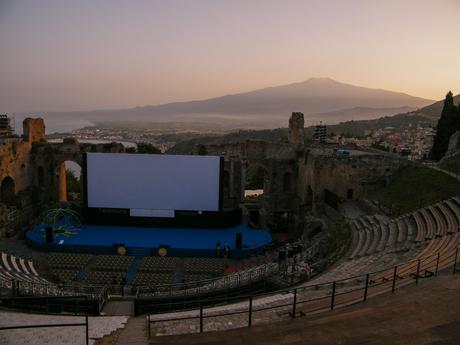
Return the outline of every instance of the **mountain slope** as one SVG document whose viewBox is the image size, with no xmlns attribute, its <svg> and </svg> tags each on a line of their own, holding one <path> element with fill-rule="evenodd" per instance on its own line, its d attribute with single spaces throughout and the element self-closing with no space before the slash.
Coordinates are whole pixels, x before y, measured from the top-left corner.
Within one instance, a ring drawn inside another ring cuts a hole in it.
<svg viewBox="0 0 460 345">
<path fill-rule="evenodd" d="M 287 118 L 292 111 L 302 111 L 306 116 L 307 122 L 310 115 L 324 113 L 337 112 L 333 115 L 324 115 L 330 118 L 334 118 L 334 122 L 352 119 L 355 113 L 361 118 L 375 118 L 389 113 L 382 109 L 409 107 L 409 109 L 419 108 L 429 104 L 433 101 L 401 93 L 356 86 L 339 82 L 328 78 L 313 78 L 303 82 L 261 89 L 249 92 L 230 95 L 204 100 L 173 103 L 124 109 L 81 112 L 64 112 L 48 113 L 44 117 L 72 117 L 105 124 L 116 122 L 170 122 L 218 124 L 232 128 L 241 128 L 247 126 L 253 128 L 267 128 L 285 125 Z"/>
<path fill-rule="evenodd" d="M 440 116 L 444 103 L 444 99 L 422 108 L 414 112 L 414 114 L 431 118 L 438 119 Z M 454 96 L 454 103 L 456 104 L 460 104 L 460 94 Z"/>
</svg>

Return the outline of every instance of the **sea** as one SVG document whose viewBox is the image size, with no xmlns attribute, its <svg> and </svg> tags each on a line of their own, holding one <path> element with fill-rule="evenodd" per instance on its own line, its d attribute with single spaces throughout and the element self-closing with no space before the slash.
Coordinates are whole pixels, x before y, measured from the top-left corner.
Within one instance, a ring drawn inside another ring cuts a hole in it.
<svg viewBox="0 0 460 345">
<path fill-rule="evenodd" d="M 40 117 L 44 119 L 47 134 L 60 133 L 68 133 L 74 130 L 86 127 L 94 126 L 94 123 L 89 120 L 81 118 L 75 117 L 68 117 L 70 116 L 62 117 L 43 114 L 17 113 L 14 116 L 14 127 L 17 134 L 21 135 L 23 131 L 22 125 L 22 121 L 27 117 Z"/>
</svg>

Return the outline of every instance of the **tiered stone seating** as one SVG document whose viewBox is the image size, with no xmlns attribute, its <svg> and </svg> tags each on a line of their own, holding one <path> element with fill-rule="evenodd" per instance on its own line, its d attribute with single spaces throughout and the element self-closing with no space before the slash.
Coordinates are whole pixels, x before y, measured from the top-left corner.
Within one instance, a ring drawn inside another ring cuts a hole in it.
<svg viewBox="0 0 460 345">
<path fill-rule="evenodd" d="M 389 232 L 388 241 L 384 249 L 387 248 L 391 249 L 395 248 L 397 243 L 398 237 L 398 229 L 396 224 L 394 221 L 390 221 L 388 224 L 388 230 Z"/>
<path fill-rule="evenodd" d="M 1 255 L 0 271 L 2 272 L 5 279 L 22 281 L 32 283 L 50 283 L 38 275 L 32 261 L 21 258 L 2 252 Z"/>
<path fill-rule="evenodd" d="M 379 242 L 376 248 L 376 251 L 379 252 L 383 251 L 389 242 L 389 240 L 390 232 L 388 227 L 388 223 L 380 222 L 379 224 L 381 233 L 381 237 Z"/>
<path fill-rule="evenodd" d="M 381 220 L 377 217 L 357 219 L 351 223 L 354 238 L 352 244 L 350 259 L 340 263 L 330 270 L 302 285 L 308 286 L 307 290 L 298 293 L 297 299 L 315 299 L 316 304 L 322 304 L 325 310 L 330 307 L 331 282 L 337 281 L 336 292 L 336 303 L 347 302 L 362 301 L 362 293 L 366 274 L 370 272 L 370 294 L 374 295 L 390 291 L 395 267 L 397 264 L 397 274 L 396 278 L 398 287 L 414 282 L 414 275 L 420 262 L 420 277 L 432 274 L 437 270 L 443 270 L 452 265 L 456 249 L 460 247 L 460 232 L 456 231 L 451 234 L 446 230 L 459 225 L 453 219 L 453 214 L 445 214 L 446 208 L 444 202 L 428 208 L 416 211 L 389 222 Z M 255 298 L 252 305 L 254 309 L 265 310 L 257 313 L 259 320 L 273 320 L 276 316 L 279 320 L 283 314 L 279 309 L 265 311 L 268 306 L 287 304 L 293 300 L 292 293 L 279 293 L 265 297 Z M 207 308 L 205 314 L 210 317 L 215 313 L 222 312 L 230 313 L 247 310 L 249 304 L 245 302 L 222 306 Z M 195 316 L 198 310 L 168 314 L 166 318 L 175 318 L 183 316 Z M 343 293 L 349 291 L 359 291 L 353 296 L 348 297 Z M 165 319 L 165 314 L 153 316 L 153 319 Z M 381 235 L 375 229 L 380 223 Z M 235 324 L 239 322 L 236 317 L 231 323 Z M 302 284 L 296 288 L 301 291 Z M 376 247 L 374 241 L 378 243 Z M 371 249 L 375 246 L 376 250 Z"/>
<path fill-rule="evenodd" d="M 400 263 L 416 255 L 421 250 L 423 245 L 427 245 L 428 252 L 442 248 L 443 241 L 427 242 L 436 237 L 441 238 L 458 230 L 458 221 L 454 214 L 455 210 L 460 212 L 460 206 L 452 200 L 448 200 L 429 207 L 418 210 L 390 221 L 380 216 L 367 216 L 359 218 L 351 222 L 353 238 L 349 256 L 350 263 L 344 262 L 338 266 L 338 270 L 344 272 L 337 276 L 341 277 L 357 274 L 366 270 L 376 270 Z M 447 242 L 447 238 L 442 239 Z"/>
<path fill-rule="evenodd" d="M 398 244 L 404 244 L 408 239 L 408 231 L 407 226 L 403 219 L 402 218 L 398 218 L 395 222 L 398 230 L 398 238 L 397 240 Z"/>
<path fill-rule="evenodd" d="M 1 251 L 0 256 L 1 256 L 0 265 L 0 287 L 11 289 L 13 280 L 19 282 L 20 291 L 25 294 L 40 295 L 50 295 L 52 296 L 65 294 L 54 284 L 38 274 L 32 261 L 23 259 Z"/>
<path fill-rule="evenodd" d="M 433 217 L 435 221 L 436 225 L 436 236 L 440 237 L 446 235 L 447 233 L 447 226 L 445 222 L 445 218 L 441 215 L 438 208 L 431 206 L 432 207 L 428 207 L 428 209 Z"/>
<path fill-rule="evenodd" d="M 420 209 L 420 213 L 426 225 L 426 239 L 433 239 L 435 235 L 436 229 L 436 225 L 432 217 L 425 208 L 421 208 L 423 209 Z"/>
<path fill-rule="evenodd" d="M 416 223 L 417 234 L 416 235 L 415 241 L 419 242 L 423 241 L 427 238 L 426 233 L 426 226 L 422 219 L 422 217 L 418 210 L 412 213 L 412 215 Z"/>
<path fill-rule="evenodd" d="M 460 226 L 460 207 L 456 204 L 450 200 L 446 200 L 445 203 L 446 205 L 453 213 L 455 215 L 456 221 L 457 226 Z"/>
<path fill-rule="evenodd" d="M 458 227 L 457 219 L 456 218 L 451 209 L 444 203 L 439 203 L 437 206 L 442 216 L 444 216 L 447 226 L 447 233 L 452 233 L 457 231 Z"/>
</svg>

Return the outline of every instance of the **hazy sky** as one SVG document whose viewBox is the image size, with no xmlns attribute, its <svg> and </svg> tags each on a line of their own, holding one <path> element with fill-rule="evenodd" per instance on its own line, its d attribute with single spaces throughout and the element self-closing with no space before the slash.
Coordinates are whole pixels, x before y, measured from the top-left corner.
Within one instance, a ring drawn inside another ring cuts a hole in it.
<svg viewBox="0 0 460 345">
<path fill-rule="evenodd" d="M 449 89 L 460 94 L 460 0 L 330 0 L 326 1 L 186 0 L 181 1 L 129 0 L 0 0 L 0 112 L 69 110 L 129 107 L 183 100 L 200 99 L 304 80 L 313 77 L 328 77 L 358 85 L 400 91 L 427 98 L 441 99 Z"/>
</svg>

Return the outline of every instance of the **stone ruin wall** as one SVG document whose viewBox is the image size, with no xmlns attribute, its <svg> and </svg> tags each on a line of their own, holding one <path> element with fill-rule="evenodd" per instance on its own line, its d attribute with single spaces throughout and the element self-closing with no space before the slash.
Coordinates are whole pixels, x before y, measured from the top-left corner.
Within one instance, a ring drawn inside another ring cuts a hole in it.
<svg viewBox="0 0 460 345">
<path fill-rule="evenodd" d="M 329 190 L 336 195 L 342 200 L 363 198 L 366 193 L 373 191 L 388 184 L 392 174 L 404 165 L 409 164 L 408 161 L 390 154 L 366 152 L 364 154 L 354 155 L 348 157 L 335 154 L 325 154 L 323 149 L 312 149 L 308 154 L 305 172 L 305 180 L 307 184 L 307 191 L 313 203 L 319 203 L 324 202 L 325 190 Z"/>
<path fill-rule="evenodd" d="M 196 148 L 195 154 L 221 155 L 225 158 L 224 169 L 224 208 L 230 209 L 243 205 L 246 176 L 249 167 L 262 167 L 265 172 L 264 195 L 259 206 L 262 226 L 275 226 L 281 217 L 288 223 L 289 231 L 294 236 L 302 231 L 305 215 L 311 212 L 314 204 L 323 203 L 325 190 L 329 190 L 343 200 L 350 198 L 349 189 L 353 190 L 352 200 L 360 198 L 367 192 L 388 183 L 391 174 L 407 162 L 388 154 L 365 152 L 365 154 L 346 157 L 338 156 L 333 149 L 317 148 L 305 148 L 303 132 L 304 121 L 302 113 L 293 113 L 289 123 L 288 141 L 279 143 L 257 140 L 218 145 L 201 145 Z M 18 208 L 32 205 L 37 209 L 58 203 L 66 198 L 61 191 L 65 172 L 63 165 L 65 161 L 72 161 L 82 165 L 83 152 L 124 152 L 124 147 L 120 144 L 82 144 L 74 139 L 67 139 L 62 143 L 47 143 L 44 136 L 45 127 L 42 119 L 26 119 L 24 123 L 24 137 L 0 139 L 0 183 L 8 176 L 14 180 Z"/>
<path fill-rule="evenodd" d="M 67 139 L 62 143 L 47 143 L 45 136 L 45 126 L 42 119 L 25 119 L 23 123 L 23 137 L 0 138 L 0 188 L 4 185 L 5 181 L 13 181 L 14 202 L 7 200 L 0 192 L 0 238 L 11 231 L 4 229 L 6 223 L 11 223 L 11 214 L 15 214 L 19 221 L 14 221 L 15 225 L 26 226 L 42 210 L 49 207 L 54 207 L 67 200 L 66 189 L 61 187 L 66 185 L 65 161 L 72 161 L 82 166 L 83 152 L 124 152 L 124 146 L 118 143 L 104 144 L 81 144 L 74 139 Z"/>
<path fill-rule="evenodd" d="M 225 144 L 198 145 L 194 154 L 221 155 L 225 160 L 225 172 L 234 183 L 230 188 L 230 192 L 234 197 L 232 206 L 244 206 L 243 211 L 247 216 L 251 209 L 257 209 L 260 215 L 260 221 L 259 225 L 263 227 L 268 226 L 274 230 L 282 217 L 292 234 L 302 231 L 302 222 L 305 205 L 304 158 L 304 142 L 303 129 L 304 125 L 303 114 L 294 112 L 289 122 L 288 142 L 278 143 L 261 140 L 248 140 L 244 142 Z M 264 184 L 264 194 L 258 203 L 244 202 L 244 192 L 248 171 L 260 167 L 265 171 Z M 230 171 L 229 166 L 238 167 Z"/>
</svg>

